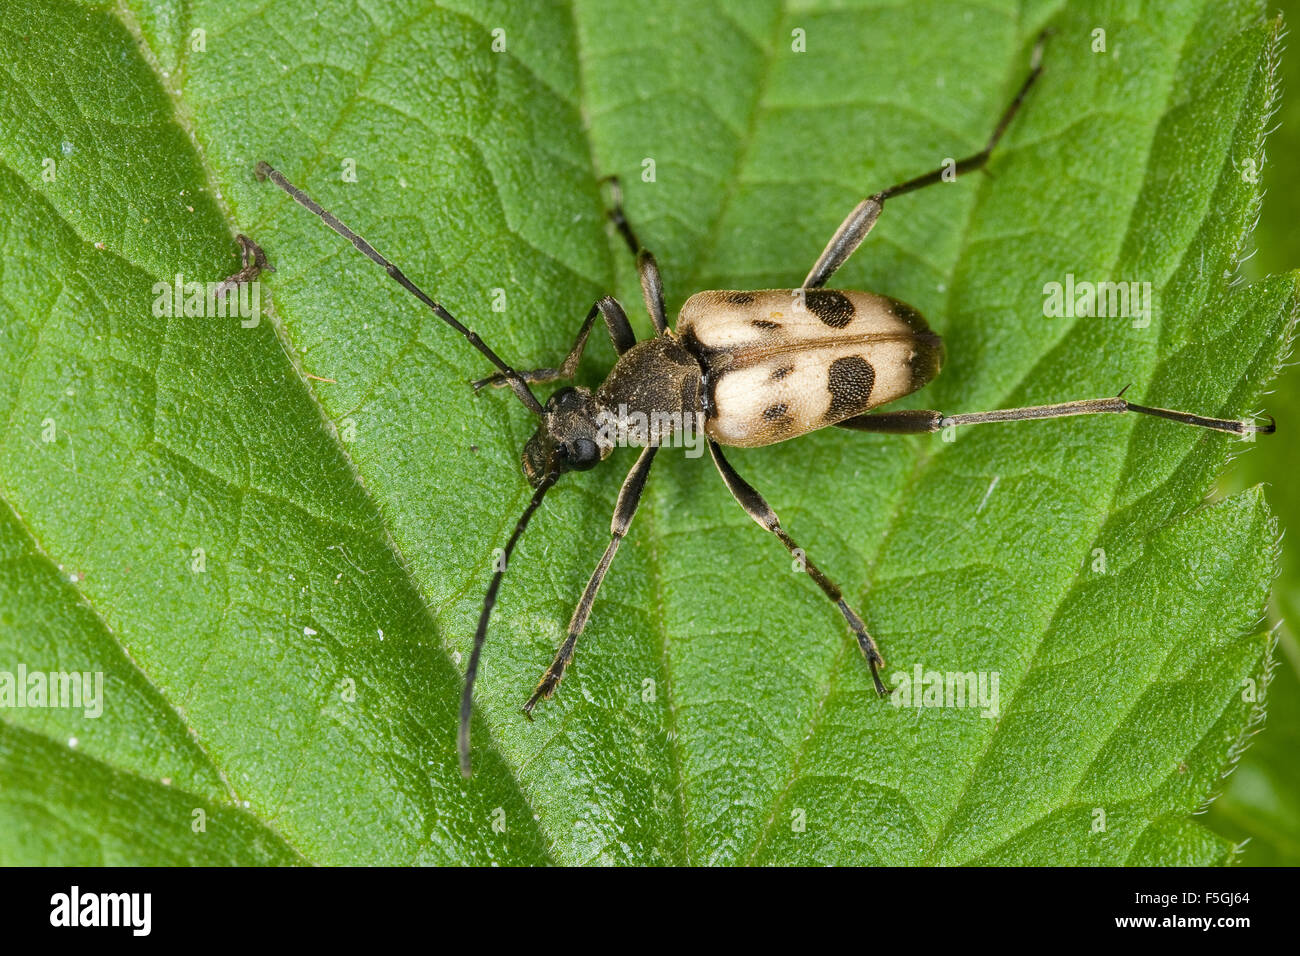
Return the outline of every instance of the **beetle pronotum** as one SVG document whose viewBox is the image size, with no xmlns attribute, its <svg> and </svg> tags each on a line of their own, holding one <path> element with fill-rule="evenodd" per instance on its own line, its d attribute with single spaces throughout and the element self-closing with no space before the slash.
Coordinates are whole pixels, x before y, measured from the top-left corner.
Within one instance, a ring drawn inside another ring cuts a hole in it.
<svg viewBox="0 0 1300 956">
<path fill-rule="evenodd" d="M 720 446 L 763 446 L 827 426 L 896 434 L 932 432 L 953 426 L 1094 414 L 1135 412 L 1195 426 L 1239 434 L 1274 431 L 1276 426 L 1132 404 L 1122 396 L 954 415 L 932 410 L 871 411 L 919 389 L 938 375 L 943 359 L 943 344 L 914 308 L 879 294 L 824 289 L 825 284 L 866 238 L 888 200 L 983 167 L 1041 72 L 1042 37 L 1034 48 L 1030 72 L 980 152 L 864 198 L 843 220 L 797 290 L 699 291 L 684 303 L 674 330 L 667 323 L 661 278 L 654 256 L 642 246 L 623 212 L 621 189 L 613 178 L 610 218 L 635 258 L 644 300 L 656 334 L 638 343 L 623 308 L 613 296 L 602 297 L 589 310 L 561 366 L 519 372 L 406 277 L 400 269 L 265 162 L 258 162 L 257 177 L 274 183 L 376 263 L 488 359 L 499 371 L 473 386 L 508 386 L 540 423 L 522 452 L 523 471 L 535 491 L 508 539 L 486 592 L 465 677 L 457 739 L 462 771 L 470 775 L 470 721 L 475 680 L 491 614 L 509 557 L 546 493 L 565 472 L 589 470 L 609 456 L 616 443 L 609 427 L 610 421 L 702 422 L 710 454 L 725 484 L 748 514 L 798 558 L 828 599 L 838 607 L 857 640 L 879 694 L 888 694 L 878 672 L 884 661 L 860 616 L 848 605 L 837 585 L 799 548 L 762 496 L 727 461 Z M 651 428 L 627 441 L 643 449 L 621 487 L 611 523 L 611 537 L 573 613 L 565 639 L 523 709 L 526 715 L 557 689 L 587 623 L 599 589 L 633 517 L 657 451 L 673 437 L 663 428 Z M 597 316 L 603 319 L 619 358 L 597 390 L 567 385 L 539 403 L 529 385 L 573 378 Z"/>
</svg>

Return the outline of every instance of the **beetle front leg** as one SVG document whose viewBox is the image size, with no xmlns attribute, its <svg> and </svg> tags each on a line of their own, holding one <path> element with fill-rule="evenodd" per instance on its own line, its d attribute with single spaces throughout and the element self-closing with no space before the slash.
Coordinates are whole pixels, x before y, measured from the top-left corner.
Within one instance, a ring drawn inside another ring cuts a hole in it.
<svg viewBox="0 0 1300 956">
<path fill-rule="evenodd" d="M 611 538 L 587 585 L 570 621 L 567 636 L 552 662 L 523 708 L 524 713 L 531 718 L 531 713 L 540 699 L 549 699 L 557 688 L 573 655 L 577 639 L 585 629 L 598 591 L 635 513 L 657 450 L 657 446 L 649 446 L 644 449 L 622 485 L 611 523 Z"/>
<path fill-rule="evenodd" d="M 571 379 L 575 375 L 596 316 L 603 317 L 617 353 L 621 355 L 633 346 L 636 340 L 625 312 L 619 302 L 611 296 L 604 296 L 592 306 L 567 357 L 559 368 L 542 368 L 518 372 L 519 376 L 527 383 L 543 383 L 563 379 Z M 499 373 L 471 383 L 476 391 L 488 386 L 501 387 L 510 383 L 505 375 Z"/>
<path fill-rule="evenodd" d="M 740 476 L 725 458 L 716 442 L 709 440 L 709 446 L 715 465 L 732 494 L 750 516 L 762 527 L 776 536 L 791 554 L 802 559 L 806 570 L 826 595 L 840 610 L 857 639 L 860 649 L 868 663 L 875 688 L 881 696 L 887 696 L 889 692 L 879 676 L 879 671 L 884 665 L 883 658 L 860 617 L 846 602 L 839 587 L 822 572 L 781 526 L 777 515 L 757 491 Z"/>
</svg>

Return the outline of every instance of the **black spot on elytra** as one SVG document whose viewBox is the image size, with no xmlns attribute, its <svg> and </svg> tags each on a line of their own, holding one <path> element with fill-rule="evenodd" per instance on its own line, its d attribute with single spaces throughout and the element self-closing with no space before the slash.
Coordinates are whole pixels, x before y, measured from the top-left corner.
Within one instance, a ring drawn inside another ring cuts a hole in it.
<svg viewBox="0 0 1300 956">
<path fill-rule="evenodd" d="M 832 398 L 824 419 L 830 424 L 862 411 L 869 400 L 874 382 L 874 368 L 861 356 L 849 356 L 833 360 L 828 369 L 828 389 Z"/>
<path fill-rule="evenodd" d="M 930 333 L 931 331 L 924 317 L 913 307 L 906 303 L 890 298 L 889 302 L 892 313 L 906 324 L 915 333 Z"/>
<path fill-rule="evenodd" d="M 934 379 L 938 374 L 943 364 L 945 353 L 942 341 L 938 336 L 932 334 L 920 338 L 910 361 L 910 390 L 916 390 Z"/>
<path fill-rule="evenodd" d="M 784 365 L 773 370 L 770 377 L 773 380 L 779 381 L 785 378 L 789 373 L 793 371 L 793 366 L 789 365 Z"/>
<path fill-rule="evenodd" d="M 775 322 L 763 319 L 754 319 L 749 321 L 752 327 L 762 330 L 772 330 L 781 328 L 780 323 Z"/>
<path fill-rule="evenodd" d="M 805 304 L 824 324 L 837 329 L 843 328 L 851 322 L 855 313 L 854 306 L 845 294 L 837 290 L 812 289 L 805 291 Z"/>
<path fill-rule="evenodd" d="M 784 403 L 776 403 L 765 408 L 763 412 L 763 419 L 769 422 L 775 422 L 787 417 L 789 412 L 788 405 Z"/>
<path fill-rule="evenodd" d="M 748 305 L 755 301 L 755 297 L 754 293 L 748 292 L 726 292 L 722 298 L 729 303 L 739 305 Z"/>
</svg>

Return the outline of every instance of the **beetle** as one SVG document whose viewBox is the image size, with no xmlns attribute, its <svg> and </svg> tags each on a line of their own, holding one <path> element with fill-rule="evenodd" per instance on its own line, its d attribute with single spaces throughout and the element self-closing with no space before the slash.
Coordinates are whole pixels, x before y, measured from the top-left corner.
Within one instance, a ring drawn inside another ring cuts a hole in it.
<svg viewBox="0 0 1300 956">
<path fill-rule="evenodd" d="M 257 164 L 256 178 L 269 180 L 355 246 L 480 352 L 498 371 L 472 385 L 509 387 L 539 423 L 522 452 L 522 469 L 534 492 L 508 539 L 487 588 L 465 676 L 459 714 L 458 749 L 462 772 L 470 776 L 470 723 L 474 686 L 490 618 L 510 556 L 548 490 L 566 473 L 589 470 L 608 458 L 621 437 L 642 449 L 621 487 L 612 518 L 610 539 L 572 615 L 565 639 L 522 710 L 527 715 L 558 688 L 590 616 L 596 596 L 635 514 L 657 452 L 691 421 L 701 422 L 711 457 L 727 488 L 750 516 L 796 556 L 827 598 L 837 606 L 856 639 L 878 694 L 889 694 L 879 674 L 884 660 L 859 614 L 846 602 L 839 587 L 800 549 L 761 494 L 727 462 L 722 446 L 754 447 L 784 441 L 826 426 L 893 434 L 933 432 L 953 426 L 1095 414 L 1135 412 L 1198 427 L 1239 434 L 1274 432 L 1276 424 L 1216 418 L 1132 403 L 1122 396 L 954 415 L 932 410 L 873 411 L 924 386 L 941 371 L 944 345 L 915 308 L 876 293 L 825 289 L 826 283 L 866 238 L 889 200 L 984 167 L 1042 71 L 1043 35 L 1033 49 L 1029 72 L 981 151 L 864 198 L 842 221 L 798 289 L 700 291 L 685 300 L 674 329 L 667 322 L 662 281 L 654 255 L 642 245 L 625 214 L 618 180 L 610 176 L 610 219 L 634 257 L 654 336 L 637 342 L 623 306 L 612 296 L 603 296 L 590 308 L 564 361 L 556 367 L 517 371 L 379 252 L 264 161 Z M 598 389 L 565 385 L 540 403 L 529 386 L 573 378 L 597 318 L 602 319 L 619 358 Z M 661 423 L 637 430 L 626 427 L 632 421 Z"/>
</svg>

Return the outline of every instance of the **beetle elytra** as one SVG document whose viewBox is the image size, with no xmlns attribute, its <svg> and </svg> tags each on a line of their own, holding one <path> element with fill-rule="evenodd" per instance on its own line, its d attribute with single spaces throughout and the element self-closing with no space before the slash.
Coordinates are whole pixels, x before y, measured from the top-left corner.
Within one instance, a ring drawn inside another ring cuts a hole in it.
<svg viewBox="0 0 1300 956">
<path fill-rule="evenodd" d="M 545 494 L 565 472 L 589 470 L 609 456 L 616 443 L 614 434 L 630 420 L 701 423 L 711 457 L 725 484 L 746 512 L 797 557 L 828 599 L 838 607 L 858 643 L 879 694 L 888 693 L 879 675 L 884 660 L 864 623 L 833 582 L 787 532 L 763 497 L 728 463 L 721 446 L 762 446 L 827 426 L 894 434 L 932 432 L 952 426 L 1094 414 L 1134 412 L 1199 427 L 1240 434 L 1275 431 L 1275 424 L 1210 417 L 1131 403 L 1122 396 L 954 415 L 931 410 L 873 411 L 926 385 L 941 369 L 944 346 L 915 309 L 893 299 L 872 293 L 824 289 L 825 284 L 866 238 L 888 200 L 983 167 L 1041 72 L 1043 38 L 1034 47 L 1030 72 L 980 152 L 864 198 L 845 218 L 797 289 L 701 291 L 686 300 L 674 329 L 668 328 L 660 273 L 654 256 L 642 246 L 625 215 L 618 181 L 611 178 L 611 220 L 635 258 L 644 299 L 656 335 L 638 343 L 621 303 L 607 295 L 591 306 L 565 359 L 558 367 L 517 371 L 368 243 L 263 161 L 256 169 L 376 263 L 491 362 L 498 372 L 473 386 L 508 386 L 539 422 L 522 455 L 523 470 L 534 492 L 508 539 L 487 588 L 465 676 L 457 741 L 462 771 L 469 776 L 473 689 L 489 621 L 509 558 Z M 524 707 L 525 714 L 554 693 L 570 663 L 602 583 L 629 528 L 657 452 L 668 442 L 670 426 L 652 427 L 627 442 L 643 449 L 622 485 L 613 514 L 610 539 L 572 615 L 567 636 Z M 598 389 L 565 386 L 539 402 L 529 385 L 573 378 L 596 319 L 602 320 L 620 357 Z"/>
</svg>

